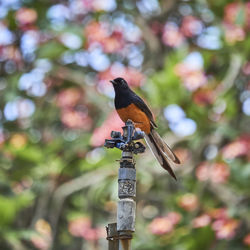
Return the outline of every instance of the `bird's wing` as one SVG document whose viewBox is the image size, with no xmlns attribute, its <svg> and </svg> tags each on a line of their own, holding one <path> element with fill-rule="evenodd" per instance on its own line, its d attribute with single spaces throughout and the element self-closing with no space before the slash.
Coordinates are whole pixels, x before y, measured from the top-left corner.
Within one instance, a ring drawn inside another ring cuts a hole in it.
<svg viewBox="0 0 250 250">
<path fill-rule="evenodd" d="M 156 129 L 157 125 L 155 123 L 153 115 L 151 111 L 144 101 L 137 95 L 133 92 L 133 100 L 135 105 L 139 108 L 147 115 L 150 120 L 151 123 Z"/>
</svg>

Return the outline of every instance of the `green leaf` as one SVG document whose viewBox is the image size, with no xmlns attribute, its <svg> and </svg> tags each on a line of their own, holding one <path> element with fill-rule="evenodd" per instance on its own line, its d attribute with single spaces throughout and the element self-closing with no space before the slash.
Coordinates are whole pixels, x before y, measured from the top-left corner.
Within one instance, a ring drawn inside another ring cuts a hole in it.
<svg viewBox="0 0 250 250">
<path fill-rule="evenodd" d="M 58 42 L 54 41 L 51 41 L 41 46 L 38 51 L 38 57 L 42 58 L 55 59 L 61 55 L 66 49 L 63 45 Z"/>
<path fill-rule="evenodd" d="M 17 196 L 12 197 L 8 197 L 0 195 L 0 212 L 1 216 L 0 225 L 2 226 L 6 226 L 10 224 L 15 218 L 18 214 L 16 213 L 21 209 L 30 205 L 34 197 L 32 193 L 28 191 L 27 192 L 23 192 L 23 193 Z"/>
</svg>

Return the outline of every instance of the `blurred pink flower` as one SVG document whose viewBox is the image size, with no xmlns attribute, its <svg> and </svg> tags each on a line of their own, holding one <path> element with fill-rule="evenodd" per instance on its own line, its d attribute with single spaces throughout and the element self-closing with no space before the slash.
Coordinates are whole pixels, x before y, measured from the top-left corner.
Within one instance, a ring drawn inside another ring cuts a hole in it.
<svg viewBox="0 0 250 250">
<path fill-rule="evenodd" d="M 168 217 L 157 217 L 159 218 L 155 218 L 149 225 L 149 229 L 152 234 L 157 235 L 161 235 L 169 233 L 172 231 L 173 231 L 174 227 L 173 223 L 171 221 Z"/>
<path fill-rule="evenodd" d="M 250 2 L 248 1 L 249 2 L 245 3 L 246 19 L 246 28 L 248 32 L 250 29 Z"/>
<path fill-rule="evenodd" d="M 88 23 L 84 31 L 89 43 L 102 41 L 104 39 L 108 36 L 107 33 L 107 29 L 104 24 L 105 23 L 95 22 L 97 21 L 93 21 L 89 23 Z"/>
<path fill-rule="evenodd" d="M 229 23 L 235 23 L 238 13 L 243 6 L 240 3 L 234 2 L 227 4 L 224 9 L 224 20 Z"/>
<path fill-rule="evenodd" d="M 81 90 L 82 89 L 76 88 L 66 88 L 68 89 L 61 90 L 57 96 L 56 99 L 56 104 L 61 108 L 69 108 L 73 107 L 83 98 L 83 94 Z"/>
<path fill-rule="evenodd" d="M 157 21 L 153 21 L 153 22 L 150 27 L 151 27 L 152 30 L 155 35 L 161 34 L 164 27 L 163 24 Z"/>
<path fill-rule="evenodd" d="M 198 180 L 203 181 L 207 181 L 209 179 L 209 175 L 210 169 L 209 171 L 210 165 L 208 162 L 204 162 L 200 164 L 196 169 L 196 178 L 197 176 Z"/>
<path fill-rule="evenodd" d="M 11 46 L 7 46 L 0 48 L 0 59 L 3 60 L 11 60 L 18 64 L 22 65 L 22 59 L 20 51 L 17 47 L 10 45 Z"/>
<path fill-rule="evenodd" d="M 225 8 L 224 9 L 224 19 L 225 37 L 227 42 L 231 44 L 233 44 L 238 41 L 242 41 L 245 39 L 246 33 L 250 28 L 250 4 L 249 2 L 245 3 L 237 2 L 234 2 L 227 4 Z M 240 19 L 238 18 L 241 17 Z"/>
<path fill-rule="evenodd" d="M 49 223 L 43 219 L 38 219 L 36 223 L 35 226 L 36 231 L 42 235 L 49 237 L 47 238 L 51 237 L 51 227 Z"/>
<path fill-rule="evenodd" d="M 174 225 L 178 224 L 182 218 L 182 215 L 180 213 L 176 212 L 169 212 L 167 215 L 167 217 L 172 223 Z"/>
<path fill-rule="evenodd" d="M 236 221 L 238 220 L 227 218 L 229 219 L 219 219 L 213 222 L 212 227 L 216 234 L 216 238 L 219 239 L 230 239 L 234 237 L 236 233 L 237 232 L 235 232 L 239 225 L 239 221 Z"/>
<path fill-rule="evenodd" d="M 84 238 L 85 240 L 94 241 L 104 237 L 105 235 L 105 230 L 100 228 L 92 228 L 90 219 L 86 217 L 82 217 L 80 218 L 75 219 L 71 221 L 70 221 L 68 230 L 73 236 L 80 237 Z"/>
<path fill-rule="evenodd" d="M 193 227 L 196 228 L 204 227 L 210 224 L 211 220 L 210 216 L 207 214 L 203 214 L 193 219 L 192 224 Z"/>
<path fill-rule="evenodd" d="M 16 12 L 16 16 L 15 16 L 18 23 L 22 26 L 34 23 L 37 19 L 37 13 L 35 9 L 27 8 L 23 8 L 25 7 L 21 8 Z"/>
<path fill-rule="evenodd" d="M 247 62 L 246 62 L 242 69 L 243 73 L 248 76 L 250 75 L 250 61 L 249 61 Z"/>
<path fill-rule="evenodd" d="M 84 235 L 81 236 L 86 240 L 91 241 L 96 241 L 101 238 L 104 238 L 105 236 L 105 229 L 103 228 L 90 228 L 90 229 L 86 231 Z"/>
<path fill-rule="evenodd" d="M 20 184 L 22 183 L 16 182 L 12 184 L 12 191 L 17 194 L 18 194 L 24 191 L 24 189 L 22 185 Z"/>
<path fill-rule="evenodd" d="M 95 147 L 103 145 L 105 140 L 106 139 L 110 138 L 110 134 L 112 130 L 114 131 L 118 131 L 122 132 L 122 126 L 124 126 L 124 124 L 121 120 L 116 112 L 117 111 L 113 111 L 104 122 L 100 127 L 95 129 L 92 136 L 90 141 L 92 146 L 96 146 Z"/>
<path fill-rule="evenodd" d="M 162 217 L 158 217 L 153 220 L 149 225 L 149 229 L 151 233 L 157 235 L 161 235 L 169 233 L 172 231 L 173 231 L 175 225 L 178 224 L 181 219 L 181 214 L 180 214 L 176 212 L 171 212 L 166 215 L 167 216 Z"/>
<path fill-rule="evenodd" d="M 225 208 L 214 208 L 216 209 L 211 209 L 208 213 L 214 220 L 214 222 L 212 224 L 212 229 L 215 231 L 217 239 L 230 239 L 234 236 L 236 232 L 235 232 L 239 225 L 239 221 L 235 219 L 229 218 L 227 209 Z"/>
<path fill-rule="evenodd" d="M 190 212 L 196 210 L 198 207 L 199 203 L 198 199 L 196 195 L 191 193 L 188 193 L 180 197 L 178 202 L 179 206 L 183 208 L 185 210 Z"/>
<path fill-rule="evenodd" d="M 173 224 L 169 219 L 170 218 L 164 217 L 158 217 L 160 218 L 155 218 L 149 225 L 149 229 L 152 234 L 161 235 L 169 233 L 174 229 L 174 225 Z"/>
<path fill-rule="evenodd" d="M 176 65 L 174 70 L 176 75 L 180 77 L 185 87 L 190 91 L 194 91 L 200 87 L 207 83 L 207 79 L 202 69 L 194 69 L 190 67 L 188 63 L 183 62 Z"/>
<path fill-rule="evenodd" d="M 226 208 L 212 208 L 214 209 L 210 209 L 208 212 L 209 216 L 214 219 L 224 219 L 228 218 L 228 212 Z"/>
<path fill-rule="evenodd" d="M 36 236 L 32 236 L 31 239 L 32 244 L 38 249 L 44 250 L 48 250 L 50 247 L 50 242 L 45 239 L 47 238 L 43 238 L 45 237 L 38 235 L 34 235 Z"/>
<path fill-rule="evenodd" d="M 215 97 L 216 97 L 214 91 L 210 90 L 212 89 L 205 88 L 201 88 L 199 89 L 193 93 L 193 100 L 197 105 L 202 106 L 206 106 L 214 103 Z"/>
<path fill-rule="evenodd" d="M 230 239 L 235 236 L 236 230 L 239 226 L 239 221 L 235 219 L 229 218 L 228 213 L 226 208 L 212 208 L 214 209 L 210 209 L 207 213 L 200 216 L 194 219 L 192 223 L 194 228 L 195 227 L 201 227 L 209 225 L 213 219 L 212 228 L 215 232 L 216 238 L 219 239 Z"/>
<path fill-rule="evenodd" d="M 122 31 L 117 29 L 117 28 L 112 30 L 112 27 L 108 24 L 109 23 L 92 21 L 86 26 L 85 30 L 85 34 L 87 38 L 87 47 L 88 47 L 93 43 L 99 43 L 102 47 L 104 52 L 108 53 L 112 53 L 120 51 L 124 46 L 124 39 Z"/>
<path fill-rule="evenodd" d="M 87 12 L 91 11 L 92 9 L 93 11 L 93 0 L 81 0 L 82 3 L 84 7 L 84 11 Z"/>
<path fill-rule="evenodd" d="M 188 90 L 193 91 L 197 89 L 206 83 L 207 81 L 205 74 L 201 71 L 197 70 L 195 71 L 190 71 L 183 80 L 184 85 Z"/>
<path fill-rule="evenodd" d="M 182 34 L 183 34 L 187 37 L 191 37 L 200 34 L 202 30 L 202 22 L 197 18 L 193 16 L 185 16 L 182 21 L 181 30 Z"/>
<path fill-rule="evenodd" d="M 239 138 L 223 147 L 222 150 L 222 154 L 223 158 L 228 159 L 233 159 L 237 157 L 250 155 L 250 135 L 248 135 L 247 134 L 239 137 Z"/>
<path fill-rule="evenodd" d="M 85 232 L 91 228 L 91 222 L 89 218 L 85 217 L 80 217 L 82 218 L 73 219 L 75 220 L 70 221 L 68 228 L 69 231 L 73 236 L 80 237 L 85 234 Z"/>
<path fill-rule="evenodd" d="M 61 113 L 61 120 L 64 125 L 70 128 L 75 129 L 79 129 L 88 130 L 91 128 L 92 124 L 92 120 L 88 115 L 86 112 L 79 111 L 72 109 L 63 109 Z"/>
<path fill-rule="evenodd" d="M 185 163 L 187 161 L 191 158 L 191 153 L 188 149 L 179 147 L 180 148 L 176 148 L 174 151 L 174 152 L 177 156 L 180 159 L 181 163 Z"/>
<path fill-rule="evenodd" d="M 13 182 L 12 184 L 12 188 L 13 192 L 15 192 L 17 194 L 22 192 L 31 187 L 33 183 L 33 180 L 31 178 L 27 177 L 25 179 L 24 177 L 21 181 L 17 182 Z"/>
<path fill-rule="evenodd" d="M 4 133 L 0 131 L 0 150 L 1 148 L 4 144 L 5 140 L 5 134 Z"/>
<path fill-rule="evenodd" d="M 244 237 L 243 241 L 245 245 L 250 246 L 250 233 L 248 234 Z"/>
<path fill-rule="evenodd" d="M 210 180 L 215 183 L 223 183 L 227 181 L 230 175 L 230 170 L 227 164 L 221 163 L 213 163 L 212 166 L 210 174 Z"/>
<path fill-rule="evenodd" d="M 245 26 L 250 19 L 248 15 L 246 14 L 249 14 L 249 3 L 245 4 L 240 2 L 233 2 L 228 4 L 227 4 L 224 9 L 224 22 L 228 24 L 231 24 L 239 26 Z M 241 19 L 243 20 L 242 23 L 237 22 L 239 15 L 244 17 Z"/>
<path fill-rule="evenodd" d="M 103 47 L 104 51 L 104 52 L 108 53 L 112 53 L 120 51 L 124 46 L 123 36 L 121 31 L 115 30 L 112 34 L 103 41 L 102 42 Z"/>
<path fill-rule="evenodd" d="M 224 24 L 225 33 L 225 37 L 226 41 L 230 44 L 234 44 L 235 42 L 242 41 L 245 39 L 245 32 L 243 28 L 234 25 L 228 24 Z"/>
<path fill-rule="evenodd" d="M 50 249 L 52 240 L 51 229 L 50 224 L 46 221 L 42 219 L 40 219 L 36 222 L 35 227 L 37 233 L 38 234 L 31 237 L 31 241 L 35 247 L 39 249 L 44 250 Z"/>
<path fill-rule="evenodd" d="M 176 48 L 177 47 L 178 47 L 184 43 L 184 37 L 180 31 L 178 26 L 175 23 L 171 22 L 167 22 L 164 27 L 163 31 L 162 40 L 165 45 Z"/>
<path fill-rule="evenodd" d="M 228 179 L 230 175 L 230 170 L 227 164 L 223 163 L 214 163 L 202 162 L 196 169 L 196 177 L 197 177 L 199 181 L 210 181 L 213 183 L 225 183 Z"/>
<path fill-rule="evenodd" d="M 110 10 L 110 6 L 112 10 L 114 7 L 115 6 L 111 7 L 110 4 L 111 3 L 112 5 L 112 1 L 93 0 L 79 0 L 82 1 L 84 10 L 84 14 L 91 11 L 95 12 L 106 11 Z"/>
</svg>

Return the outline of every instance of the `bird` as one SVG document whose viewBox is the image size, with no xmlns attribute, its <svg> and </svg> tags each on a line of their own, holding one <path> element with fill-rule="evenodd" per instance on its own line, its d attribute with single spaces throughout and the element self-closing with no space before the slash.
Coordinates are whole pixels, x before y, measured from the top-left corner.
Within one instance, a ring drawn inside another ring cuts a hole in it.
<svg viewBox="0 0 250 250">
<path fill-rule="evenodd" d="M 151 150 L 153 154 L 161 166 L 176 180 L 177 180 L 175 173 L 171 167 L 170 162 L 173 162 L 180 165 L 180 161 L 173 151 L 171 149 L 163 140 L 156 130 L 157 126 L 153 114 L 147 105 L 129 86 L 125 79 L 119 77 L 110 81 L 112 84 L 115 92 L 115 96 L 114 100 L 115 108 L 119 116 L 124 123 L 128 120 L 132 120 L 136 128 L 138 128 L 145 133 L 145 139 L 147 144 Z"/>
</svg>

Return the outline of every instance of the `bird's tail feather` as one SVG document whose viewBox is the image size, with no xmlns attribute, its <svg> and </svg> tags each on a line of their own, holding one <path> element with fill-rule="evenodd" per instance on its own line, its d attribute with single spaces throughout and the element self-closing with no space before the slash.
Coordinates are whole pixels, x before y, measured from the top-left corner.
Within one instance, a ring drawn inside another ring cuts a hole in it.
<svg viewBox="0 0 250 250">
<path fill-rule="evenodd" d="M 176 180 L 178 180 L 177 179 L 170 165 L 169 161 L 172 161 L 176 163 L 180 163 L 179 159 L 177 157 L 172 151 L 169 147 L 162 139 L 157 132 L 153 129 L 149 132 L 151 133 L 145 136 L 146 142 L 151 150 L 155 157 L 163 168 L 167 170 L 172 177 Z"/>
<path fill-rule="evenodd" d="M 160 136 L 157 132 L 156 130 L 152 129 L 151 132 L 152 136 L 154 140 L 157 144 L 162 153 L 164 153 L 167 158 L 177 164 L 180 164 L 180 160 L 178 158 L 171 149 Z"/>
</svg>

